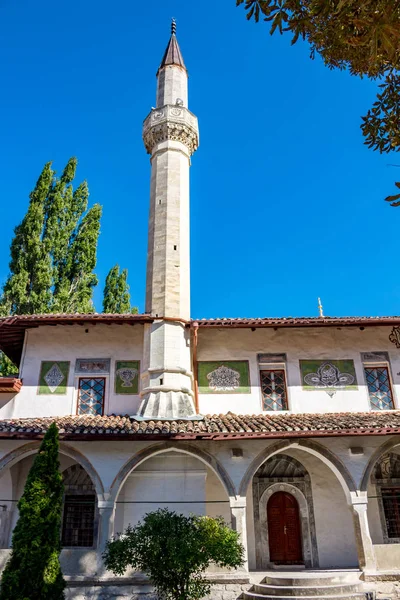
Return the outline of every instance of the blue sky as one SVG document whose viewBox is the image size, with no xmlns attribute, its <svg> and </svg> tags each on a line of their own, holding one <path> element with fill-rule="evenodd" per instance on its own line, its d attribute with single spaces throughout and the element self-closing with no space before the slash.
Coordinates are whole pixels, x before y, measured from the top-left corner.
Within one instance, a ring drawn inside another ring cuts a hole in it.
<svg viewBox="0 0 400 600">
<path fill-rule="evenodd" d="M 60 0 L 55 1 L 0 0 L 0 73 L 2 92 L 0 99 L 0 163 L 1 197 L 0 280 L 3 284 L 8 272 L 9 248 L 13 228 L 25 214 L 29 194 L 45 162 L 51 160 L 59 173 L 71 155 L 79 157 L 78 180 L 88 179 L 92 203 L 99 202 L 104 208 L 96 271 L 101 281 L 94 298 L 99 311 L 106 272 L 117 262 L 128 269 L 133 302 L 143 311 L 144 299 L 150 165 L 141 138 L 141 124 L 155 101 L 155 74 L 169 37 L 170 17 L 178 19 L 178 38 L 189 73 L 189 108 L 199 117 L 201 144 L 191 163 L 191 241 L 192 317 L 317 315 L 317 297 L 321 295 L 326 315 L 356 315 L 399 314 L 398 237 L 400 210 L 388 206 L 382 199 L 394 190 L 393 180 L 400 178 L 399 170 L 387 165 L 400 162 L 396 155 L 380 156 L 364 147 L 359 124 L 375 96 L 376 84 L 326 69 L 319 60 L 309 61 L 309 49 L 302 42 L 291 48 L 289 37 L 269 36 L 267 24 L 247 23 L 243 8 L 235 8 L 235 0 L 202 3 L 185 0 L 154 0 L 150 3 L 133 0 Z"/>
</svg>

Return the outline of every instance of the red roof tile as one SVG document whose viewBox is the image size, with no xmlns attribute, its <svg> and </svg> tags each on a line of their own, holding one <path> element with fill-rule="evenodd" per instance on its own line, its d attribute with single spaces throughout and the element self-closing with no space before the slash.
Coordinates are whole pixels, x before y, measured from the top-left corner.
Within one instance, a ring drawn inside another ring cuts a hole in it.
<svg viewBox="0 0 400 600">
<path fill-rule="evenodd" d="M 78 439 L 91 440 L 108 438 L 117 439 L 154 439 L 167 438 L 178 439 L 191 438 L 219 440 L 237 438 L 292 438 L 351 435 L 384 435 L 400 433 L 400 411 L 384 411 L 380 412 L 356 413 L 295 414 L 291 413 L 275 413 L 256 415 L 237 415 L 230 413 L 223 415 L 208 415 L 198 421 L 140 421 L 128 416 L 81 416 L 41 417 L 22 419 L 0 420 L 0 438 L 8 438 L 12 437 L 30 439 L 42 436 L 52 422 L 57 422 L 61 439 Z"/>
<path fill-rule="evenodd" d="M 353 317 L 303 317 L 251 318 L 217 318 L 192 320 L 192 324 L 197 323 L 199 327 L 212 327 L 216 328 L 241 327 L 251 328 L 264 327 L 302 327 L 343 326 L 400 325 L 400 316 L 381 316 L 371 317 L 363 316 L 359 317 L 355 316 Z"/>
<path fill-rule="evenodd" d="M 50 326 L 63 325 L 106 324 L 104 325 L 116 324 L 121 325 L 125 324 L 134 325 L 138 323 L 146 323 L 154 321 L 157 317 L 147 314 L 123 314 L 91 313 L 87 314 L 75 313 L 62 313 L 56 314 L 17 315 L 0 318 L 0 347 L 17 365 L 19 362 L 23 344 L 25 329 L 46 325 Z M 235 318 L 205 319 L 186 321 L 179 319 L 169 319 L 202 328 L 248 328 L 271 327 L 334 327 L 355 326 L 363 327 L 372 326 L 389 326 L 400 325 L 400 316 L 384 316 L 382 317 L 290 317 L 268 318 Z M 159 319 L 164 319 L 160 315 Z"/>
</svg>

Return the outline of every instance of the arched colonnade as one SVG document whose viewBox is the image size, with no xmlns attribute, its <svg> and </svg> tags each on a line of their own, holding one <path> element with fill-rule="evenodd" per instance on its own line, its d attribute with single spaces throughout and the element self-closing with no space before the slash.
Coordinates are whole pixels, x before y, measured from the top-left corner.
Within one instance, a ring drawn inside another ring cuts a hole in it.
<svg viewBox="0 0 400 600">
<path fill-rule="evenodd" d="M 376 561 L 368 523 L 368 486 L 375 466 L 381 457 L 400 444 L 393 439 L 387 441 L 380 445 L 371 457 L 365 467 L 361 483 L 357 486 L 349 471 L 339 459 L 324 446 L 311 440 L 294 440 L 280 440 L 269 444 L 257 454 L 247 464 L 244 460 L 242 468 L 235 462 L 235 474 L 230 472 L 230 462 L 225 461 L 225 465 L 214 456 L 197 445 L 184 442 L 156 442 L 133 454 L 115 474 L 111 485 L 105 486 L 100 472 L 96 470 L 87 456 L 75 448 L 73 443 L 60 442 L 60 455 L 66 457 L 83 468 L 92 481 L 96 496 L 98 521 L 97 534 L 97 553 L 100 558 L 106 542 L 116 531 L 115 521 L 119 503 L 124 504 L 119 499 L 133 473 L 139 473 L 144 464 L 157 463 L 162 457 L 175 455 L 176 460 L 187 456 L 187 460 L 200 461 L 208 473 L 212 473 L 214 488 L 221 486 L 220 497 L 224 494 L 224 499 L 215 502 L 225 503 L 225 508 L 233 526 L 240 534 L 244 545 L 247 550 L 248 533 L 251 517 L 248 506 L 253 480 L 261 467 L 276 455 L 303 456 L 318 461 L 328 469 L 340 486 L 353 520 L 359 567 L 367 571 L 376 571 Z M 40 442 L 34 441 L 20 446 L 0 459 L 0 480 L 13 467 L 23 460 L 37 452 Z M 205 474 L 190 464 L 192 478 L 199 481 Z M 174 470 L 163 474 L 152 472 L 152 480 L 157 476 L 162 476 L 164 480 L 172 478 L 177 474 Z M 98 572 L 101 568 L 101 559 L 98 558 Z"/>
</svg>

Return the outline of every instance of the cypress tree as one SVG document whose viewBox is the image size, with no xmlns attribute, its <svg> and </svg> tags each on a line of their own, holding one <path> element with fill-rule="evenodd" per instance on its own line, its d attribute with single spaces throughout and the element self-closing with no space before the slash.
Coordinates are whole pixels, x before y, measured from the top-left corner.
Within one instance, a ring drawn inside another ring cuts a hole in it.
<svg viewBox="0 0 400 600">
<path fill-rule="evenodd" d="M 23 494 L 18 504 L 19 518 L 12 535 L 12 551 L 1 578 L 0 600 L 59 600 L 64 599 L 65 582 L 62 575 L 59 560 L 61 547 L 60 536 L 63 490 L 62 476 L 59 470 L 58 450 L 59 446 L 57 426 L 53 422 L 45 436 L 28 475 Z"/>
<path fill-rule="evenodd" d="M 112 313 L 127 314 L 125 313 L 137 314 L 138 310 L 137 307 L 131 307 L 129 287 L 127 280 L 128 272 L 126 268 L 120 272 L 120 268 L 118 264 L 111 268 L 107 276 L 104 291 L 103 308 L 103 312 L 108 313 Z"/>
</svg>

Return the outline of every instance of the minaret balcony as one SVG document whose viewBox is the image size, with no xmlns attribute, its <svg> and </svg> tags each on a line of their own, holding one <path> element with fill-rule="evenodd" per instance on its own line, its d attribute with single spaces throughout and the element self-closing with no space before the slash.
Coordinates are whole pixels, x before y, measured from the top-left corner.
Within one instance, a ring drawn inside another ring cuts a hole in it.
<svg viewBox="0 0 400 600">
<path fill-rule="evenodd" d="M 197 117 L 186 108 L 177 104 L 178 105 L 166 105 L 162 107 L 153 109 L 145 120 L 143 126 L 143 138 L 146 149 L 149 154 L 153 153 L 155 146 L 166 141 L 175 141 L 180 142 L 187 147 L 191 156 L 197 150 L 199 143 L 199 133 Z"/>
</svg>

